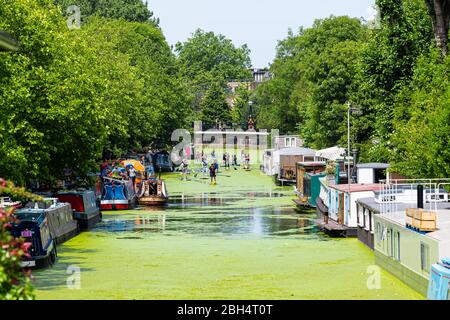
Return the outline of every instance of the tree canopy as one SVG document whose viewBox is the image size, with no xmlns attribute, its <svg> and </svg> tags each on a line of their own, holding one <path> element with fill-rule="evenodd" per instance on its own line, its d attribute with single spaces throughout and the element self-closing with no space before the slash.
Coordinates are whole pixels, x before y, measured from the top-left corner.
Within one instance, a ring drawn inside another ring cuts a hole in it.
<svg viewBox="0 0 450 320">
<path fill-rule="evenodd" d="M 0 28 L 12 34 L 21 44 L 19 52 L 0 55 L 0 129 L 3 142 L 0 146 L 0 175 L 22 183 L 35 179 L 49 181 L 67 176 L 85 178 L 87 173 L 95 169 L 97 163 L 105 154 L 115 158 L 134 150 L 139 150 L 145 147 L 161 148 L 169 144 L 172 130 L 184 125 L 185 114 L 189 112 L 191 103 L 185 86 L 179 79 L 175 58 L 160 29 L 147 22 L 143 23 L 93 17 L 81 29 L 69 30 L 59 9 L 49 0 L 19 0 L 12 3 L 2 3 L 0 10 L 2 17 Z"/>
</svg>

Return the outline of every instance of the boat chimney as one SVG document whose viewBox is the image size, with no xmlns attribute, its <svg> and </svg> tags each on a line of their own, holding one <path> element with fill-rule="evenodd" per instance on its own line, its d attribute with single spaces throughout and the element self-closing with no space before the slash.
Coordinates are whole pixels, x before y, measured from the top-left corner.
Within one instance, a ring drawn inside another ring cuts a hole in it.
<svg viewBox="0 0 450 320">
<path fill-rule="evenodd" d="M 424 189 L 423 185 L 418 185 L 417 188 L 417 208 L 419 209 L 423 209 L 424 207 Z"/>
<path fill-rule="evenodd" d="M 359 153 L 358 149 L 353 149 L 352 151 L 353 163 L 353 167 L 351 176 L 354 183 L 357 183 L 357 165 L 359 162 Z"/>
</svg>

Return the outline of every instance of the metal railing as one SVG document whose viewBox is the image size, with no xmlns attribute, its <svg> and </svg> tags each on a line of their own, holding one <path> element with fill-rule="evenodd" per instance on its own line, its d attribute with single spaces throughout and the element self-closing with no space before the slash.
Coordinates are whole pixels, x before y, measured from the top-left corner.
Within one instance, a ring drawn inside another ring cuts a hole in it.
<svg viewBox="0 0 450 320">
<path fill-rule="evenodd" d="M 417 208 L 418 196 L 417 186 L 422 186 L 424 194 L 423 200 L 424 208 L 430 211 L 438 212 L 438 203 L 448 202 L 449 194 L 444 188 L 444 186 L 450 186 L 450 179 L 391 179 L 389 180 L 382 180 L 379 182 L 380 186 L 379 193 L 376 199 L 380 206 L 380 214 L 385 215 L 389 215 L 399 211 L 399 206 L 402 205 L 402 209 L 406 207 Z"/>
</svg>

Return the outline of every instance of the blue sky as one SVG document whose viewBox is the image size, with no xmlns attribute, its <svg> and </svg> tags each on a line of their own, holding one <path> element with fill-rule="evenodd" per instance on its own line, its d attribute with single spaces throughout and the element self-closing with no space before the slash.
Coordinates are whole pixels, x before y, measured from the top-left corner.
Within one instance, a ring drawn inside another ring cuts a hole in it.
<svg viewBox="0 0 450 320">
<path fill-rule="evenodd" d="M 247 43 L 252 52 L 251 56 L 254 67 L 263 67 L 268 66 L 275 56 L 275 48 L 278 40 L 285 38 L 290 27 L 295 31 L 301 26 L 310 27 L 315 19 L 327 17 L 331 15 L 348 15 L 354 17 L 363 17 L 367 18 L 373 16 L 373 6 L 376 0 L 241 0 L 148 0 L 150 9 L 154 12 L 155 16 L 160 18 L 160 24 L 169 43 L 174 44 L 179 41 L 184 41 L 198 28 L 222 34 L 233 40 L 236 46 Z"/>
</svg>

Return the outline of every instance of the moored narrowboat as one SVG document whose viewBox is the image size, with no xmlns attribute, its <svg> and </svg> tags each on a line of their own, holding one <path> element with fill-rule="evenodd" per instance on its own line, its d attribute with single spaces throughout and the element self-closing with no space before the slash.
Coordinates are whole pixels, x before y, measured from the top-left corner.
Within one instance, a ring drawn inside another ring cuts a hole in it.
<svg viewBox="0 0 450 320">
<path fill-rule="evenodd" d="M 134 188 L 133 182 L 130 180 L 120 180 L 107 177 L 103 177 L 103 183 L 100 210 L 124 210 L 133 209 L 136 204 L 136 194 Z"/>
<path fill-rule="evenodd" d="M 15 212 L 15 216 L 18 220 L 18 222 L 12 224 L 11 234 L 15 237 L 21 237 L 25 239 L 25 241 L 31 243 L 29 250 L 28 248 L 29 257 L 25 257 L 21 263 L 22 267 L 29 268 L 41 268 L 53 265 L 56 261 L 56 249 L 54 241 L 51 236 L 47 217 L 45 213 L 41 211 L 31 212 L 29 211 Z"/>
<path fill-rule="evenodd" d="M 143 181 L 142 181 L 138 199 L 139 204 L 148 206 L 155 205 L 163 205 L 167 203 L 168 199 L 168 194 L 165 183 L 162 179 L 148 179 Z"/>
<path fill-rule="evenodd" d="M 88 230 L 101 220 L 101 213 L 96 200 L 95 194 L 93 191 L 83 190 L 77 190 L 75 191 L 64 191 L 58 192 L 57 197 L 61 202 L 71 203 L 70 204 L 72 208 L 74 218 L 78 221 L 79 229 L 82 230 Z"/>
<path fill-rule="evenodd" d="M 1 209 L 12 208 L 18 209 L 22 206 L 21 202 L 17 201 L 12 201 L 11 198 L 7 197 L 1 197 L 0 200 L 0 207 Z"/>
<path fill-rule="evenodd" d="M 78 234 L 78 226 L 77 222 L 73 217 L 72 209 L 69 203 L 60 203 L 57 198 L 45 198 L 44 201 L 36 202 L 30 202 L 22 209 L 17 210 L 17 214 L 45 214 L 47 218 L 49 228 L 51 236 L 54 240 L 55 244 L 60 244 L 70 239 Z"/>
<path fill-rule="evenodd" d="M 325 170 L 326 166 L 326 162 L 300 162 L 296 164 L 296 185 L 294 191 L 297 197 L 294 201 L 298 207 L 307 209 L 312 208 L 317 208 L 316 200 L 320 193 L 320 179 L 326 176 Z"/>
</svg>

